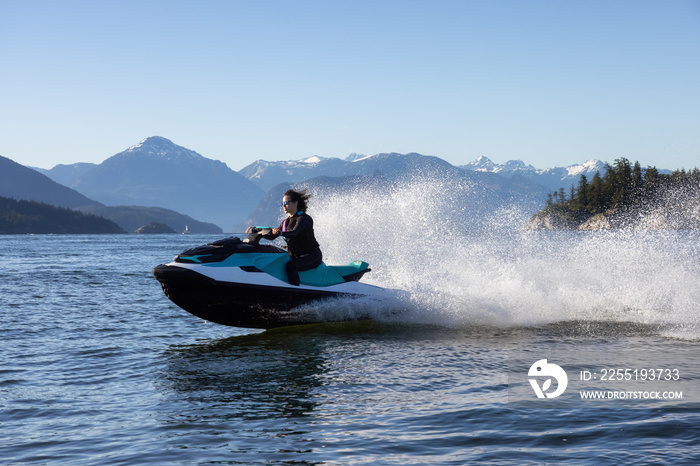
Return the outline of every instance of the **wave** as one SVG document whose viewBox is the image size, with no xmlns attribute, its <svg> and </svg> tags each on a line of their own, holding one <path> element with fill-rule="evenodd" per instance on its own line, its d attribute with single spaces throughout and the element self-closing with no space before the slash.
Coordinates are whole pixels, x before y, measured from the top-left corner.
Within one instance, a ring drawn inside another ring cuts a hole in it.
<svg viewBox="0 0 700 466">
<path fill-rule="evenodd" d="M 318 193 L 312 205 L 316 231 L 328 264 L 358 259 L 370 262 L 373 271 L 362 281 L 392 290 L 374 303 L 365 303 L 365 308 L 374 306 L 375 317 L 411 322 L 453 326 L 475 325 L 532 326 L 569 321 L 595 321 L 628 322 L 660 326 L 668 336 L 696 339 L 700 337 L 700 326 L 697 314 L 700 298 L 700 252 L 697 233 L 688 231 L 540 232 L 524 231 L 523 226 L 530 213 L 504 204 L 487 213 L 480 190 L 462 180 L 418 179 L 370 190 L 357 187 L 346 192 Z M 340 312 L 351 312 L 352 304 Z"/>
</svg>

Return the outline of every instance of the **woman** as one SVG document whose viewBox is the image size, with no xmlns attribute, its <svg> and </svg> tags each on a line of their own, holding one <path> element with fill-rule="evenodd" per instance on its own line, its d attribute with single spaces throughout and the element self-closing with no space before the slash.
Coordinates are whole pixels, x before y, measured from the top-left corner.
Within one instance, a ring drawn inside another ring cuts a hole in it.
<svg viewBox="0 0 700 466">
<path fill-rule="evenodd" d="M 288 190 L 284 195 L 282 203 L 284 211 L 288 216 L 279 227 L 272 230 L 272 235 L 266 236 L 270 240 L 282 235 L 287 243 L 287 249 L 291 259 L 286 266 L 289 284 L 298 286 L 300 281 L 298 272 L 312 269 L 319 266 L 322 262 L 322 254 L 318 243 L 315 238 L 312 218 L 305 212 L 307 208 L 307 201 L 311 196 L 304 191 Z"/>
</svg>

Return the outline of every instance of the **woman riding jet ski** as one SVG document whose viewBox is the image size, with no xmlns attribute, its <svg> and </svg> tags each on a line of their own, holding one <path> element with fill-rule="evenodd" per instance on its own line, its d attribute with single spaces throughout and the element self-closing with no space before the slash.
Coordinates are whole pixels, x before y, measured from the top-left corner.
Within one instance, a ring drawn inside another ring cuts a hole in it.
<svg viewBox="0 0 700 466">
<path fill-rule="evenodd" d="M 381 288 L 359 283 L 359 279 L 370 270 L 367 262 L 355 261 L 345 266 L 329 266 L 321 261 L 320 250 L 311 252 L 308 258 L 294 246 L 294 239 L 299 237 L 298 226 L 304 218 L 290 201 L 285 207 L 285 211 L 292 214 L 279 228 L 253 227 L 248 229 L 249 236 L 244 240 L 234 237 L 221 240 L 185 251 L 168 264 L 158 266 L 152 270 L 168 298 L 185 310 L 208 321 L 236 327 L 265 328 L 339 320 L 350 320 L 347 316 L 330 320 L 308 309 L 298 308 L 303 304 L 333 297 L 358 297 L 376 294 Z M 259 244 L 261 238 L 276 238 L 279 234 L 288 239 L 289 253 L 271 244 Z M 316 260 L 319 266 L 308 269 Z M 360 315 L 352 315 L 353 319 L 364 318 Z M 294 283 L 290 283 L 290 274 Z"/>
<path fill-rule="evenodd" d="M 304 191 L 299 192 L 289 189 L 285 194 L 282 202 L 283 210 L 288 216 L 279 227 L 272 230 L 272 234 L 267 236 L 268 240 L 282 235 L 287 243 L 287 249 L 291 259 L 286 266 L 289 284 L 299 285 L 299 277 L 298 272 L 313 269 L 322 264 L 322 254 L 318 243 L 315 238 L 312 218 L 304 212 L 307 208 L 307 202 L 310 196 Z M 245 232 L 250 234 L 252 226 Z"/>
</svg>

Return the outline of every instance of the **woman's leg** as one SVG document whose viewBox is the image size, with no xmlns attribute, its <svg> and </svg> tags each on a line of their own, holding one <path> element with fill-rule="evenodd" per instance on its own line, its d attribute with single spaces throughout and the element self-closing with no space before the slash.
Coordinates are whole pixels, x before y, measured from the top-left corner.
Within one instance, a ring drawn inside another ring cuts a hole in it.
<svg viewBox="0 0 700 466">
<path fill-rule="evenodd" d="M 286 269 L 288 281 L 291 285 L 298 286 L 300 285 L 300 280 L 297 267 L 295 263 L 295 259 L 293 257 L 286 265 Z"/>
<path fill-rule="evenodd" d="M 300 283 L 298 272 L 312 269 L 318 267 L 322 261 L 322 254 L 320 248 L 312 253 L 293 258 L 286 264 L 286 269 L 289 283 L 293 285 L 298 286 Z"/>
</svg>

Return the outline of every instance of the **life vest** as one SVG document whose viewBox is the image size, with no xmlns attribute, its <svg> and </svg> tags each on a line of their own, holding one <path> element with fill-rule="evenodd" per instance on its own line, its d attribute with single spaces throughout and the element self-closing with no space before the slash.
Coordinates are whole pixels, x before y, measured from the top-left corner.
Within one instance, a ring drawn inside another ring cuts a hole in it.
<svg viewBox="0 0 700 466">
<path fill-rule="evenodd" d="M 309 223 L 300 234 L 293 238 L 289 238 L 285 236 L 285 238 L 290 256 L 295 257 L 310 253 L 320 248 L 318 243 L 315 238 L 313 227 L 313 219 L 302 211 L 295 214 L 295 215 L 284 220 L 282 227 L 283 232 L 294 230 L 298 227 L 301 222 L 307 222 Z"/>
</svg>

